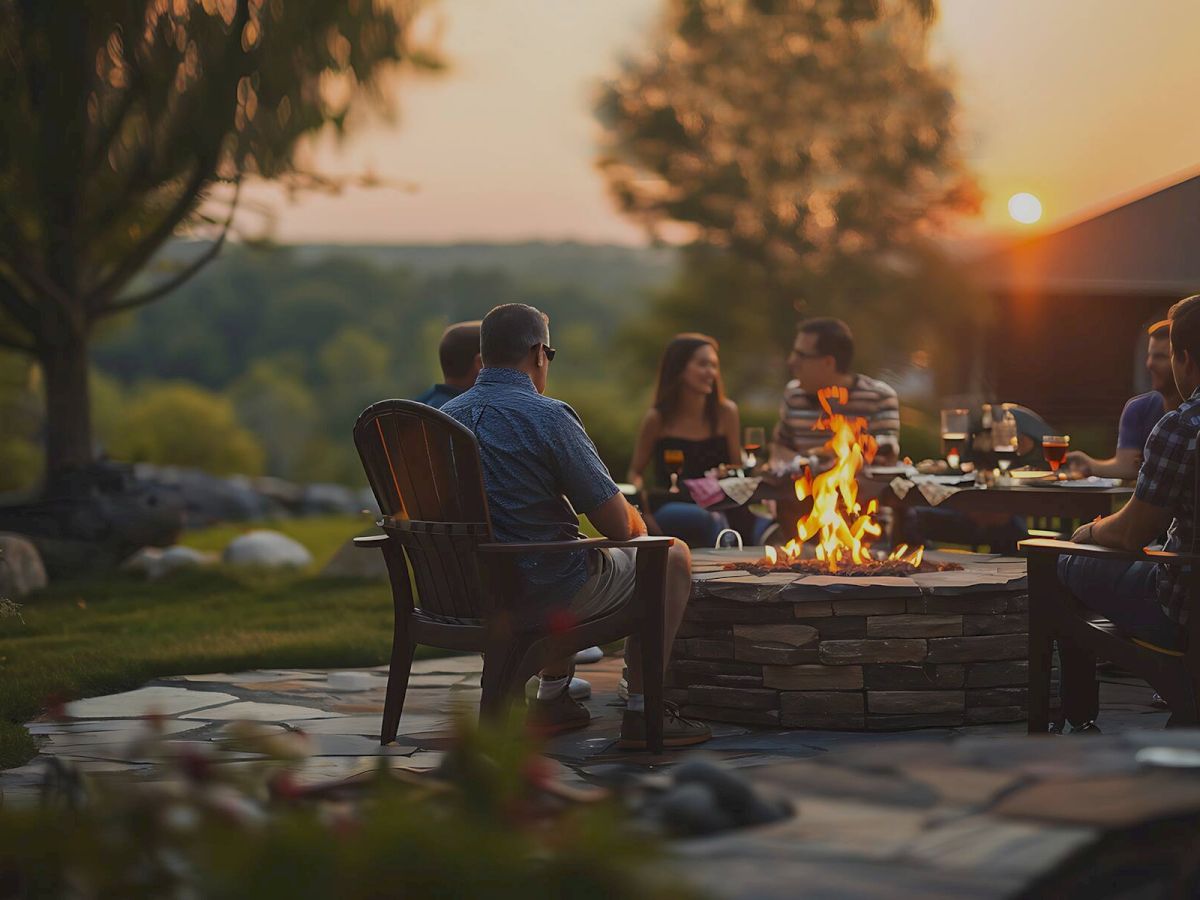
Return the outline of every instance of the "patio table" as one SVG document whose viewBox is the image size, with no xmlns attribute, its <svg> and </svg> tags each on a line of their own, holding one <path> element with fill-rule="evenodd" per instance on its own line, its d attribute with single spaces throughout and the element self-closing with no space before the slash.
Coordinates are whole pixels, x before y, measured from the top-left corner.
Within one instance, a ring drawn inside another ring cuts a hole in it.
<svg viewBox="0 0 1200 900">
<path fill-rule="evenodd" d="M 1060 520 L 1064 523 L 1090 521 L 1096 517 L 1110 514 L 1133 495 L 1134 487 L 1084 488 L 1051 485 L 1035 486 L 1017 484 L 1012 486 L 964 487 L 948 497 L 935 507 L 968 514 L 1014 516 Z M 896 496 L 889 483 L 863 478 L 863 496 L 871 497 L 871 488 L 877 489 L 875 494 L 880 505 L 890 507 L 896 511 L 893 527 L 893 543 L 903 543 L 903 512 L 908 509 L 931 506 L 918 489 L 911 489 L 903 499 Z"/>
</svg>

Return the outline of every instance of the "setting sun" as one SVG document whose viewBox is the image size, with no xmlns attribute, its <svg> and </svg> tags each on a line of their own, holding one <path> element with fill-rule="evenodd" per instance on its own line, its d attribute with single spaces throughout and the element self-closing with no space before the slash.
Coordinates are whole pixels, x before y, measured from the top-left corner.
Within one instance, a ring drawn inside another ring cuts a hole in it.
<svg viewBox="0 0 1200 900">
<path fill-rule="evenodd" d="M 1037 222 L 1042 217 L 1042 205 L 1039 199 L 1031 193 L 1022 192 L 1013 195 L 1008 202 L 1008 210 L 1010 215 L 1014 220 L 1023 224 L 1031 224 Z"/>
</svg>

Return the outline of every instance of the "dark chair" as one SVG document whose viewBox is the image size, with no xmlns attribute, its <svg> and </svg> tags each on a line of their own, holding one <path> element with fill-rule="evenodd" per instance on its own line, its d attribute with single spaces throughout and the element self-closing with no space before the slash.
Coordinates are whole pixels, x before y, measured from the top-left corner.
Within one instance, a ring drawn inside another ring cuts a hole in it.
<svg viewBox="0 0 1200 900">
<path fill-rule="evenodd" d="M 1030 734 L 1046 733 L 1050 723 L 1050 679 L 1054 644 L 1059 644 L 1061 709 L 1058 725 L 1068 721 L 1077 726 L 1095 720 L 1099 712 L 1099 693 L 1095 667 L 1098 659 L 1107 659 L 1148 682 L 1162 696 L 1172 712 L 1167 727 L 1200 725 L 1200 605 L 1200 555 L 1157 551 L 1130 552 L 1066 541 L 1037 539 L 1020 542 L 1019 548 L 1028 561 L 1029 589 L 1029 665 L 1028 730 Z M 1114 560 L 1190 564 L 1193 570 L 1186 574 L 1188 619 L 1185 631 L 1185 650 L 1165 649 L 1119 633 L 1114 625 L 1077 601 L 1057 578 L 1057 560 L 1061 554 Z"/>
<path fill-rule="evenodd" d="M 653 753 L 662 751 L 665 583 L 671 538 L 647 537 L 624 542 L 596 539 L 543 543 L 496 543 L 490 522 L 478 446 L 472 432 L 441 411 L 413 401 L 389 400 L 370 405 L 359 417 L 354 428 L 355 444 L 381 512 L 383 535 L 355 538 L 357 546 L 382 549 L 390 579 L 395 614 L 394 635 L 380 742 L 387 745 L 396 738 L 416 644 L 484 653 L 480 716 L 502 716 L 529 677 L 551 660 L 567 658 L 579 650 L 636 634 L 641 637 L 648 746 Z M 552 615 L 532 630 L 518 626 L 514 612 L 521 601 L 522 585 L 516 564 L 520 554 L 576 551 L 587 548 L 635 548 L 636 584 L 633 600 L 614 612 L 567 626 Z"/>
</svg>

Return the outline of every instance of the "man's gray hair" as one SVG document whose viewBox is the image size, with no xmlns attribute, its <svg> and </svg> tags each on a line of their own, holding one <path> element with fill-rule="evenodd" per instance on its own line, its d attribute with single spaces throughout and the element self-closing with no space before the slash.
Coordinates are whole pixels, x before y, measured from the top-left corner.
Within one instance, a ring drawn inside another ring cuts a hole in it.
<svg viewBox="0 0 1200 900">
<path fill-rule="evenodd" d="M 525 358 L 533 347 L 548 342 L 548 317 L 539 310 L 526 304 L 511 303 L 494 307 L 482 320 L 480 331 L 480 352 L 484 366 L 492 367 L 515 366 Z"/>
</svg>

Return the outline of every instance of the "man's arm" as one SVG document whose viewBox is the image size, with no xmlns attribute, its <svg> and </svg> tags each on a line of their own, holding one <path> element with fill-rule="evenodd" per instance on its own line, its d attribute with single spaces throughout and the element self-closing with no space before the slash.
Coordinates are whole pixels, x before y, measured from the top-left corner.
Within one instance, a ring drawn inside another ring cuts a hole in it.
<svg viewBox="0 0 1200 900">
<path fill-rule="evenodd" d="M 593 526 L 603 535 L 611 540 L 623 541 L 647 535 L 647 528 L 637 510 L 632 507 L 621 493 L 617 493 L 598 507 L 586 514 Z"/>
<path fill-rule="evenodd" d="M 1072 451 L 1067 454 L 1066 461 L 1070 467 L 1086 476 L 1093 475 L 1118 478 L 1128 480 L 1136 478 L 1143 454 L 1139 448 L 1118 448 L 1114 456 L 1104 460 L 1097 460 L 1082 451 Z"/>
<path fill-rule="evenodd" d="M 1074 543 L 1091 543 L 1112 548 L 1133 551 L 1140 550 L 1160 536 L 1170 523 L 1172 516 L 1169 510 L 1133 497 L 1123 508 L 1113 515 L 1084 524 L 1071 536 Z"/>
</svg>

